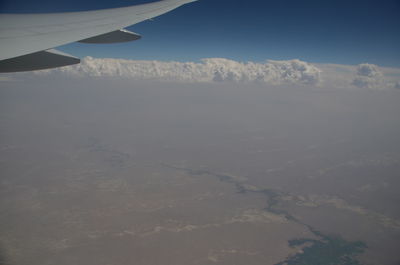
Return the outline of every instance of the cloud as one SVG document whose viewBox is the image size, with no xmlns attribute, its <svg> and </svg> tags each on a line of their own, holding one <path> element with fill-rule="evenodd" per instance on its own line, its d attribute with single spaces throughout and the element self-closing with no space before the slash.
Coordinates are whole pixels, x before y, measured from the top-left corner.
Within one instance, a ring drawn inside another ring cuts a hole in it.
<svg viewBox="0 0 400 265">
<path fill-rule="evenodd" d="M 357 75 L 361 76 L 372 77 L 370 78 L 382 77 L 382 73 L 376 65 L 370 64 L 364 63 L 366 64 L 362 64 L 358 65 L 357 70 Z"/>
<path fill-rule="evenodd" d="M 353 81 L 352 84 L 358 87 L 365 88 L 375 89 L 379 89 L 386 88 L 387 86 L 386 82 L 385 82 L 383 73 L 380 70 L 378 66 L 371 64 L 370 64 L 364 63 L 366 64 L 361 64 L 357 66 L 356 72 L 356 76 Z"/>
<path fill-rule="evenodd" d="M 372 64 L 364 63 L 357 66 L 333 64 L 309 63 L 295 59 L 280 61 L 270 60 L 263 63 L 249 62 L 245 63 L 222 58 L 212 58 L 204 59 L 199 62 L 175 62 L 153 61 L 85 57 L 80 64 L 72 66 L 34 72 L 14 73 L 0 76 L 0 81 L 13 81 L 39 78 L 90 78 L 113 79 L 144 80 L 196 83 L 200 82 L 231 83 L 257 83 L 263 85 L 297 85 L 344 89 L 354 88 L 369 89 L 400 89 L 400 68 L 379 67 Z"/>
<path fill-rule="evenodd" d="M 220 58 L 215 58 L 203 59 L 200 63 L 190 62 L 175 62 L 145 61 L 114 59 L 98 59 L 90 57 L 85 57 L 79 65 L 72 66 L 55 69 L 35 72 L 42 75 L 58 74 L 79 77 L 116 77 L 140 80 L 184 81 L 185 82 L 255 82 L 273 84 L 295 84 L 316 85 L 321 82 L 321 70 L 309 63 L 298 60 L 280 61 L 268 61 L 264 64 L 251 62 L 243 63 L 231 60 Z"/>
<path fill-rule="evenodd" d="M 274 84 L 290 83 L 297 84 L 307 84 L 316 85 L 321 81 L 320 74 L 321 71 L 316 67 L 308 63 L 299 60 L 281 61 L 269 61 L 265 64 L 251 63 L 241 63 L 225 59 L 205 59 L 203 61 L 205 67 L 211 75 L 213 81 L 224 82 L 222 81 L 244 82 L 253 81 Z"/>
</svg>

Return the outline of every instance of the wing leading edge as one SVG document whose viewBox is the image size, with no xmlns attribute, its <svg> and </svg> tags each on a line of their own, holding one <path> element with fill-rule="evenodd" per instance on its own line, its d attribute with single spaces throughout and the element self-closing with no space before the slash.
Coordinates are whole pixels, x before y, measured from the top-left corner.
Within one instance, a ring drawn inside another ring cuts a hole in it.
<svg viewBox="0 0 400 265">
<path fill-rule="evenodd" d="M 16 63 L 20 59 L 27 59 L 23 57 L 32 54 L 24 63 L 29 65 L 20 69 L 36 70 L 35 63 L 41 66 L 37 69 L 42 69 L 47 64 L 48 68 L 63 66 L 62 62 L 65 58 L 65 66 L 74 63 L 79 63 L 79 59 L 68 55 L 56 56 L 59 63 L 51 67 L 51 63 L 40 63 L 41 55 L 55 54 L 54 50 L 46 51 L 52 48 L 73 42 L 96 43 L 110 43 L 135 40 L 141 38 L 138 34 L 124 30 L 124 28 L 166 13 L 183 5 L 198 0 L 165 0 L 151 3 L 127 7 L 81 12 L 55 13 L 47 14 L 4 14 L 0 15 L 0 72 L 5 69 L 10 62 Z"/>
</svg>

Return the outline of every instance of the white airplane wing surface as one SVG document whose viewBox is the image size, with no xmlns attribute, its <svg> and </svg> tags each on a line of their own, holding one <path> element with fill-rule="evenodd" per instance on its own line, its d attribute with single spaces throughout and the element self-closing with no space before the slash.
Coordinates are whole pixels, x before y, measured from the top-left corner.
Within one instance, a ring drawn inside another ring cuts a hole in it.
<svg viewBox="0 0 400 265">
<path fill-rule="evenodd" d="M 127 7 L 100 10 L 79 12 L 36 14 L 0 14 L 0 72 L 8 72 L 27 71 L 43 69 L 75 64 L 81 61 L 77 58 L 72 56 L 52 49 L 52 48 L 77 41 L 85 43 L 110 43 L 136 40 L 140 38 L 140 35 L 123 29 L 137 23 L 153 18 L 196 0 L 163 0 L 157 2 Z"/>
</svg>

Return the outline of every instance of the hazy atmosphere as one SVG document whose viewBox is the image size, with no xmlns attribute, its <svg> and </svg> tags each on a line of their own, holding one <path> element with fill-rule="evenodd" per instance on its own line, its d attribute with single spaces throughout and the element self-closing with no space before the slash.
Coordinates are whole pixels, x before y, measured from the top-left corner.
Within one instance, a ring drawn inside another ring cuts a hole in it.
<svg viewBox="0 0 400 265">
<path fill-rule="evenodd" d="M 118 18 L 103 17 L 108 11 L 88 13 L 78 22 L 64 14 L 68 27 L 57 22 L 41 30 L 35 30 L 44 15 L 35 15 L 37 24 L 15 31 L 13 23 L 7 30 L 0 22 L 0 52 L 4 33 L 10 38 L 30 33 L 37 46 L 55 34 L 62 40 L 60 50 L 81 58 L 81 64 L 41 71 L 0 74 L 0 265 L 370 265 L 400 265 L 400 117 L 400 18 L 400 5 L 398 0 L 366 1 L 281 1 L 199 0 L 151 20 L 145 15 L 160 11 L 160 4 L 133 14 L 142 23 L 128 28 L 136 33 L 99 31 L 102 26 L 117 25 Z M 35 13 L 79 11 L 118 7 L 150 2 L 146 0 L 52 1 L 0 0 L 0 13 Z M 107 40 L 116 34 L 140 35 L 144 38 L 134 42 L 108 45 L 100 44 L 66 43 L 78 27 L 80 39 L 92 37 L 90 21 L 98 26 L 96 34 L 107 33 Z M 26 69 L 38 69 L 41 61 L 30 59 Z M 29 51 L 30 42 L 24 42 L 25 54 L 32 55 Z M 127 20 L 131 13 L 124 11 L 120 20 Z M 102 14 L 89 21 L 85 18 L 91 14 Z M 177 1 L 161 2 L 169 8 Z M 9 40 L 9 51 L 18 50 Z M 20 57 L 10 56 L 12 62 L 18 62 Z"/>
<path fill-rule="evenodd" d="M 399 198 L 400 147 L 397 139 L 400 134 L 399 106 L 400 91 L 394 88 L 378 89 L 350 85 L 346 88 L 288 82 L 277 85 L 255 82 L 177 82 L 157 81 L 104 77 L 68 77 L 56 71 L 51 73 L 13 75 L 13 80 L 1 82 L 1 201 L 1 250 L 4 264 L 230 264 L 399 264 L 400 222 Z"/>
</svg>

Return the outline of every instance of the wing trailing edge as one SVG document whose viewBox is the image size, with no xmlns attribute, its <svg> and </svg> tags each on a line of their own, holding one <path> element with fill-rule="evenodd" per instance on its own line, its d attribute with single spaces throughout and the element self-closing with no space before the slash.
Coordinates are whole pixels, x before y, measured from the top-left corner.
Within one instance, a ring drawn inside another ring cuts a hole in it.
<svg viewBox="0 0 400 265">
<path fill-rule="evenodd" d="M 133 41 L 138 40 L 142 37 L 138 34 L 124 29 L 120 29 L 122 30 L 119 30 L 104 34 L 89 38 L 82 40 L 78 41 L 81 43 L 98 44 L 105 44 L 116 43 Z"/>
<path fill-rule="evenodd" d="M 80 63 L 80 59 L 65 53 L 61 52 L 57 50 L 52 49 L 50 50 L 42 51 L 30 54 L 12 58 L 0 61 L 0 72 L 4 73 L 9 72 L 16 72 L 29 71 L 40 70 L 71 65 Z"/>
</svg>

